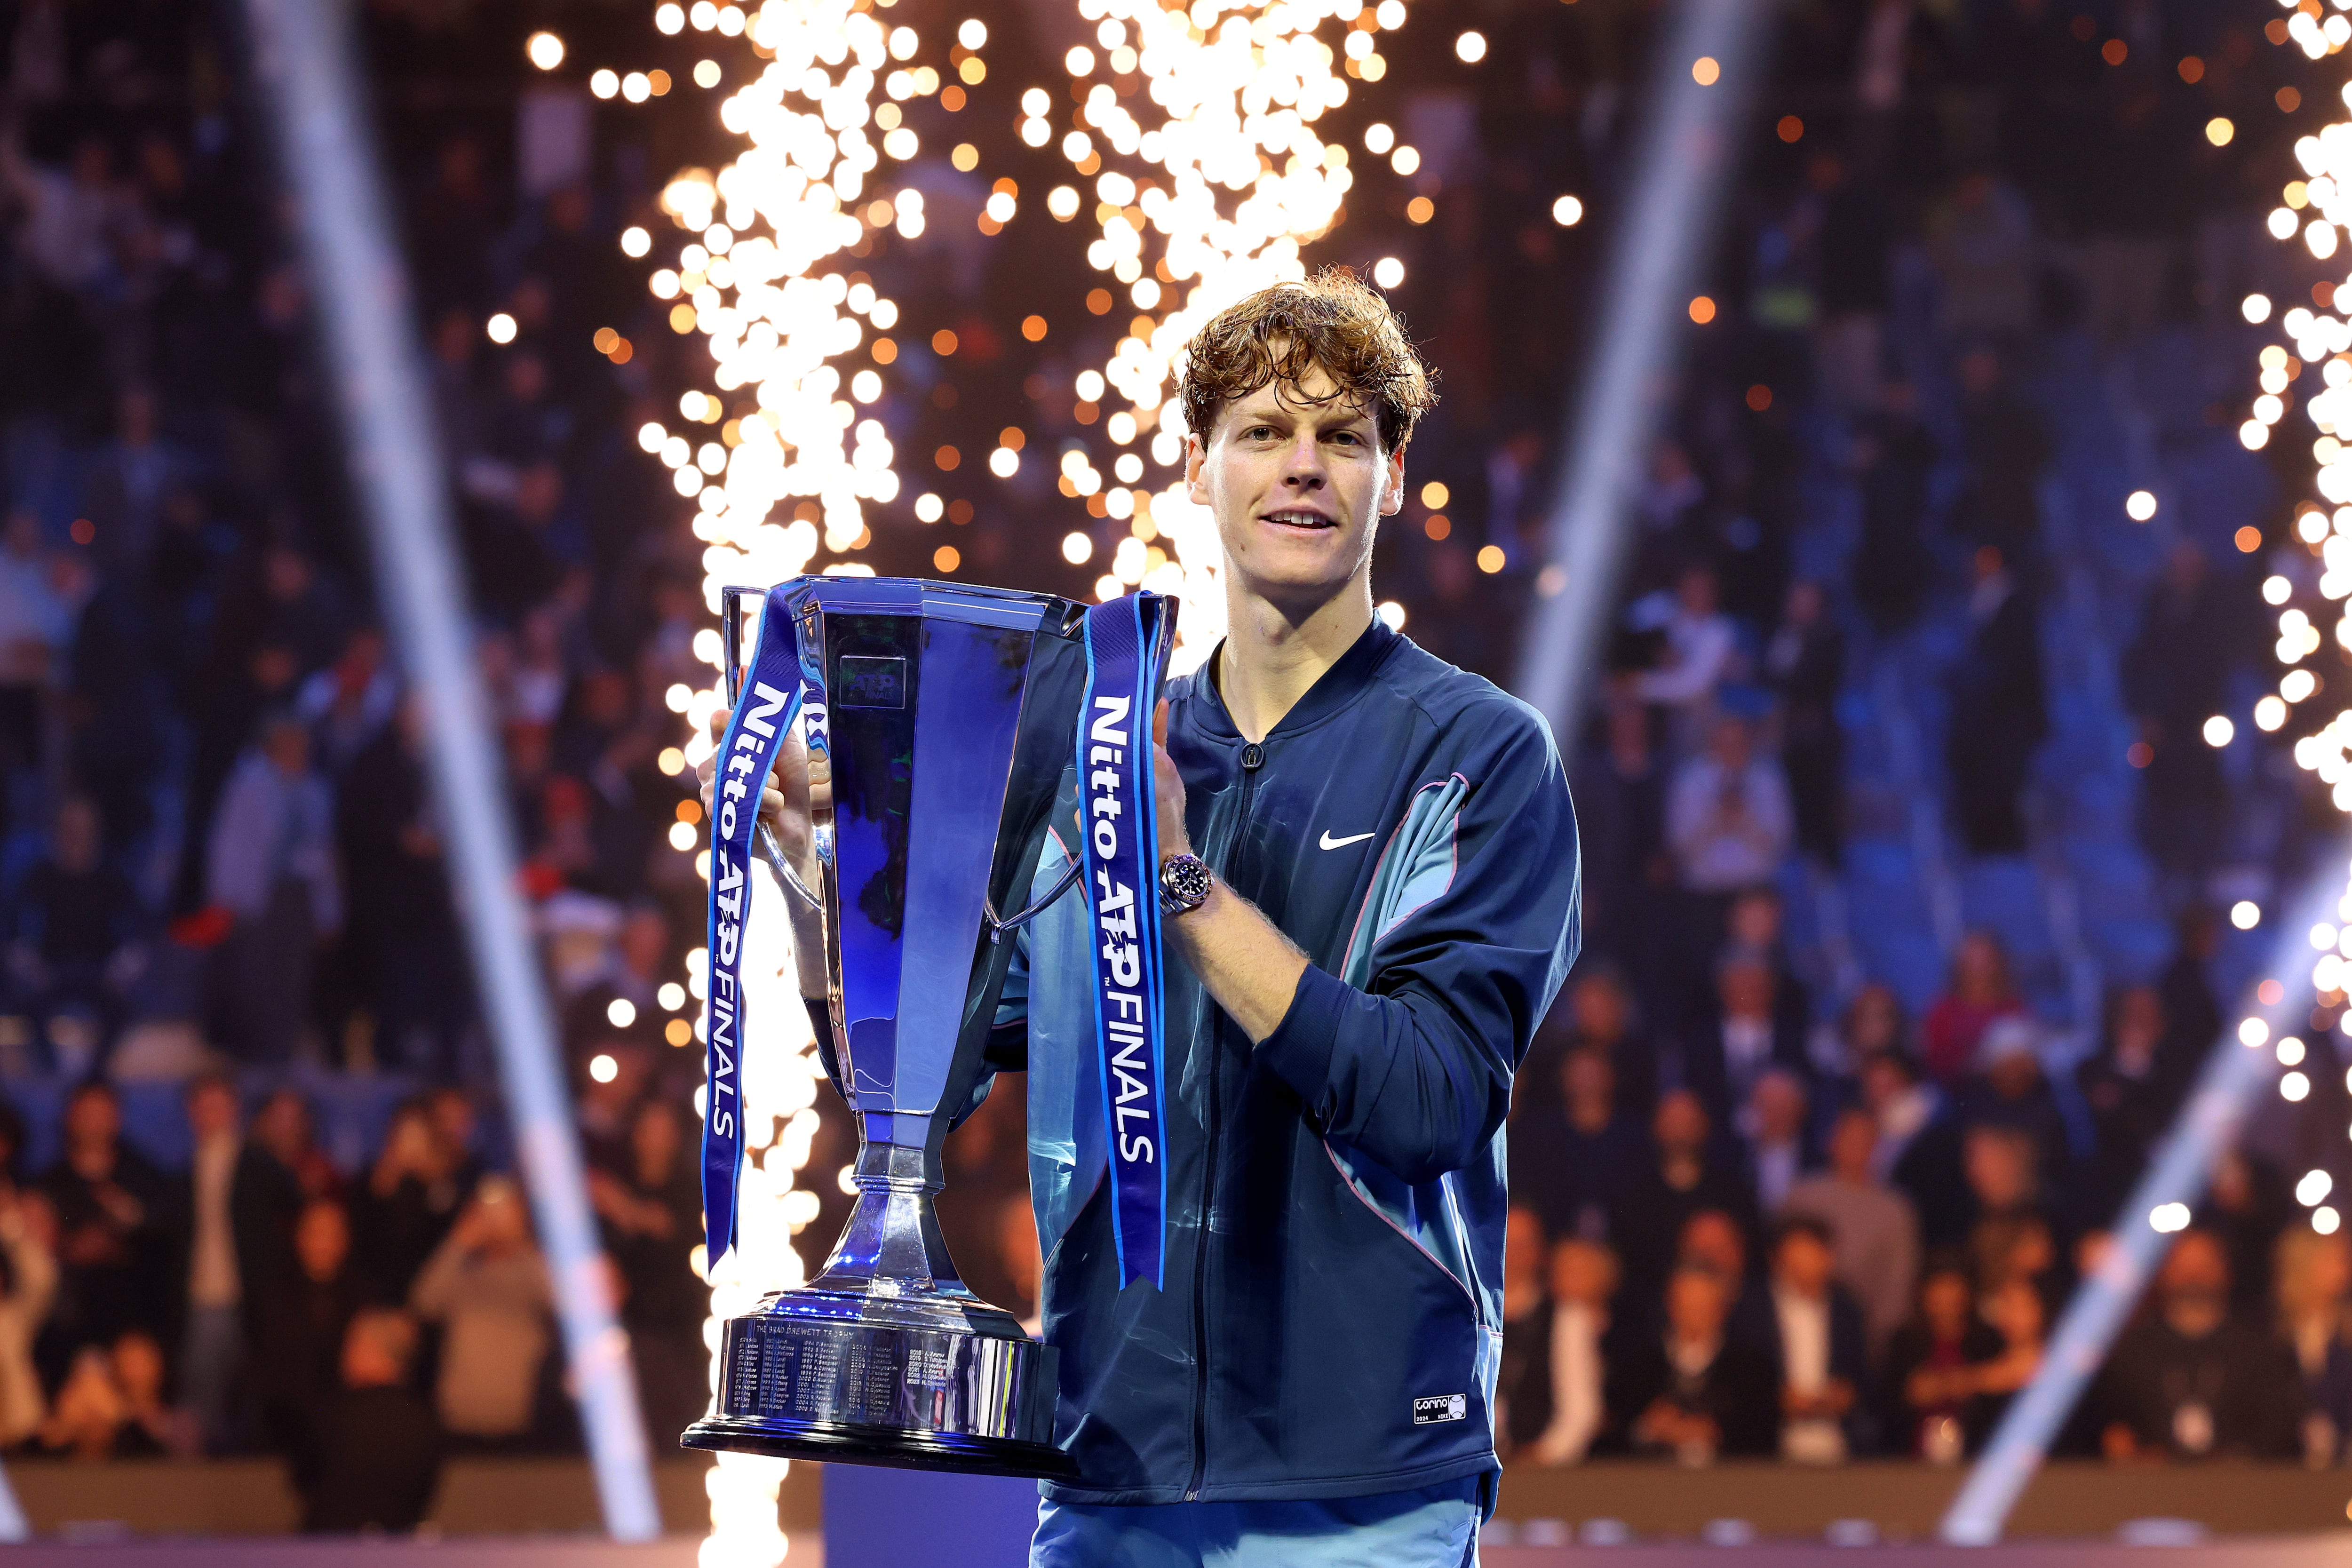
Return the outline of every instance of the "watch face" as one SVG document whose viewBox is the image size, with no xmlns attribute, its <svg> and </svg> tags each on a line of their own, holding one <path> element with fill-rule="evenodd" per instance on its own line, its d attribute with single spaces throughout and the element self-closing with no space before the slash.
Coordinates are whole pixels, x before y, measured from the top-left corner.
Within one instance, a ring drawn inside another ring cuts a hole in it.
<svg viewBox="0 0 2352 1568">
<path fill-rule="evenodd" d="M 1204 862 L 1192 856 L 1170 857 L 1163 864 L 1161 873 L 1161 890 L 1166 902 L 1179 910 L 1194 909 L 1208 899 L 1211 884 L 1211 875 Z"/>
</svg>

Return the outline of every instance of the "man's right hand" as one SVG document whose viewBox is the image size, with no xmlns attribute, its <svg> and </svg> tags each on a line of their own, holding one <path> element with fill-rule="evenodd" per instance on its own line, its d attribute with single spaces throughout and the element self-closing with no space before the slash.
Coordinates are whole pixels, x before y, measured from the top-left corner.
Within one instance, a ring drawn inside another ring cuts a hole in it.
<svg viewBox="0 0 2352 1568">
<path fill-rule="evenodd" d="M 829 769 L 821 763 L 813 769 L 804 739 L 796 724 L 783 738 L 770 775 L 761 792 L 760 815 L 792 867 L 812 891 L 818 886 L 813 823 L 814 809 L 830 807 Z M 730 713 L 722 710 L 712 712 L 709 721 L 714 751 L 698 768 L 706 817 L 711 816 L 714 802 L 713 781 Z"/>
<path fill-rule="evenodd" d="M 772 770 L 761 791 L 760 816 L 807 891 L 819 895 L 823 885 L 814 849 L 814 814 L 831 811 L 830 763 L 813 759 L 797 724 L 783 736 Z M 793 931 L 793 964 L 803 997 L 823 999 L 829 991 L 824 924 L 814 909 L 788 889 L 784 900 Z M 698 766 L 706 818 L 710 817 L 718 756 L 730 714 L 719 710 L 709 718 L 714 754 Z"/>
</svg>

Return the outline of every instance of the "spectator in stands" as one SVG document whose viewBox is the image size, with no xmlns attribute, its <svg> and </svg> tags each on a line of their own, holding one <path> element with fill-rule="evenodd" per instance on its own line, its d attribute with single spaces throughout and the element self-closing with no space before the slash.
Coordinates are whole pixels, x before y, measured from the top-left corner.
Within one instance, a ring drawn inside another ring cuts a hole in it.
<svg viewBox="0 0 2352 1568">
<path fill-rule="evenodd" d="M 1735 1315 L 1748 1304 L 1753 1284 L 1748 1271 L 1749 1218 L 1722 1208 L 1703 1208 L 1692 1214 L 1684 1223 L 1675 1240 L 1675 1264 L 1692 1265 L 1710 1270 L 1730 1284 Z"/>
<path fill-rule="evenodd" d="M 1654 1162 L 1631 1178 L 1612 1213 L 1609 1234 L 1622 1258 L 1629 1300 L 1654 1301 L 1674 1261 L 1674 1250 L 1686 1221 L 1702 1210 L 1717 1210 L 1734 1216 L 1743 1230 L 1752 1226 L 1753 1199 L 1713 1142 L 1713 1124 L 1702 1100 L 1688 1089 L 1677 1089 L 1663 1096 L 1653 1121 Z"/>
<path fill-rule="evenodd" d="M 1773 977 L 1774 1028 L 1796 1039 L 1804 1040 L 1813 1017 L 1810 992 L 1793 967 L 1785 936 L 1785 907 L 1780 892 L 1770 885 L 1747 889 L 1734 897 L 1727 913 L 1724 946 L 1717 963 L 1733 959 L 1751 959 L 1767 966 Z"/>
<path fill-rule="evenodd" d="M 1906 383 L 1895 382 L 1874 395 L 1877 405 L 1862 418 L 1847 460 L 1861 493 L 1861 532 L 1851 567 L 1856 601 L 1874 628 L 1884 637 L 1899 637 L 1916 623 L 1934 576 L 1934 562 L 1925 541 L 1929 477 L 1938 457 L 1936 441 L 1918 416 L 1916 392 Z"/>
<path fill-rule="evenodd" d="M 1759 957 L 1735 951 L 1717 965 L 1714 1008 L 1690 1039 L 1683 1054 L 1684 1081 L 1702 1094 L 1717 1113 L 1727 1116 L 1744 1102 L 1765 1074 L 1777 1068 L 1801 1082 L 1809 1066 L 1802 1031 L 1778 1006 L 1776 976 L 1769 963 Z"/>
<path fill-rule="evenodd" d="M 1786 1068 L 1773 1067 L 1758 1075 L 1738 1121 L 1748 1184 L 1762 1214 L 1778 1214 L 1804 1170 L 1813 1162 L 1807 1140 L 1808 1097 L 1803 1080 Z"/>
<path fill-rule="evenodd" d="M 2189 906 L 2175 921 L 2176 941 L 2173 956 L 2157 983 L 2168 1027 L 2160 1055 L 2173 1076 L 2191 1079 L 2222 1029 L 2223 1022 L 2210 971 L 2222 937 L 2222 924 L 2215 910 L 2200 903 Z"/>
<path fill-rule="evenodd" d="M 310 732 L 297 717 L 282 713 L 264 722 L 257 745 L 241 759 L 223 792 L 210 842 L 207 887 L 212 902 L 228 910 L 236 921 L 222 952 L 226 1041 L 245 1060 L 275 1064 L 290 1060 L 309 1016 L 311 980 L 318 945 L 341 926 L 341 896 L 336 864 L 331 795 L 311 767 Z"/>
<path fill-rule="evenodd" d="M 1555 1107 L 1564 1099 L 1564 1110 L 1515 1109 L 1509 1152 L 1512 1188 L 1554 1235 L 1605 1236 L 1611 1209 L 1648 1152 L 1640 1121 L 1617 1104 L 1616 1070 L 1611 1056 L 1599 1048 L 1573 1050 L 1559 1066 Z"/>
<path fill-rule="evenodd" d="M 183 1097 L 191 1135 L 191 1160 L 179 1216 L 187 1251 L 186 1318 L 180 1368 L 180 1389 L 205 1452 L 226 1452 L 234 1440 L 235 1398 L 244 1356 L 243 1298 L 236 1227 L 236 1186 L 244 1152 L 238 1100 L 233 1083 L 218 1074 L 204 1073 L 189 1081 Z"/>
<path fill-rule="evenodd" d="M 1977 1233 L 1988 1223 L 2032 1219 L 2042 1223 L 2044 1247 L 2054 1247 L 2055 1226 L 2052 1224 L 2039 1172 L 2039 1150 L 2030 1134 L 2016 1127 L 1981 1123 L 1969 1128 L 1962 1137 L 1962 1163 L 1974 1212 L 1970 1246 L 1978 1246 Z M 1978 1265 L 2000 1267 L 2010 1249 L 2003 1246 L 1993 1258 L 1979 1252 Z M 2000 1282 L 1999 1277 L 1979 1272 L 1979 1287 L 1989 1288 Z"/>
<path fill-rule="evenodd" d="M 1564 1108 L 1567 1080 L 1562 1071 L 1570 1058 L 1580 1052 L 1598 1052 L 1611 1068 L 1614 1106 L 1631 1115 L 1646 1118 L 1656 1103 L 1657 1045 L 1641 1025 L 1639 1002 L 1624 971 L 1606 958 L 1582 958 L 1529 1050 L 1517 1076 L 1518 1105 L 1531 1111 L 1557 1113 Z"/>
<path fill-rule="evenodd" d="M 12 1177 L 0 1173 L 0 1258 L 6 1265 L 0 1272 L 0 1448 L 12 1447 L 33 1435 L 41 1426 L 46 1412 L 43 1385 L 34 1357 L 35 1342 L 57 1296 L 59 1274 L 55 1250 L 56 1228 L 54 1213 L 41 1194 L 18 1190 Z"/>
<path fill-rule="evenodd" d="M 2108 1001 L 2106 1026 L 2098 1053 L 2077 1068 L 2077 1089 L 2091 1117 L 2097 1157 L 2086 1173 L 2093 1185 L 2084 1195 L 2093 1213 L 2103 1217 L 2112 1215 L 2142 1174 L 2150 1152 L 2170 1125 L 2186 1084 L 2170 1081 L 2159 1059 L 2168 1027 L 2160 994 L 2153 985 L 2138 985 L 2117 992 Z"/>
<path fill-rule="evenodd" d="M 1946 1089 L 1956 1085 L 1973 1064 L 1986 1031 L 1996 1021 L 2025 1012 L 2011 976 L 2006 950 L 1994 934 L 1979 930 L 1965 934 L 1952 958 L 1949 989 L 1929 1009 L 1923 1024 L 1924 1063 L 1928 1076 Z"/>
<path fill-rule="evenodd" d="M 1975 855 L 2021 855 L 2028 847 L 2021 799 L 2029 762 L 2047 731 L 2038 616 L 2032 594 L 2010 570 L 1999 547 L 1980 545 L 1975 556 L 1975 582 L 1969 604 L 1970 639 L 1950 679 L 1946 763 L 1953 784 L 1953 805 L 1962 842 Z"/>
<path fill-rule="evenodd" d="M 1837 1020 L 1833 1070 L 1857 1076 L 1864 1063 L 1883 1056 L 1906 1058 L 1910 1056 L 1909 1023 L 1903 1005 L 1892 988 L 1881 982 L 1866 982 L 1855 994 Z"/>
<path fill-rule="evenodd" d="M 1790 585 L 1780 624 L 1765 648 L 1764 674 L 1781 708 L 1781 762 L 1790 786 L 1796 847 L 1826 867 L 1838 868 L 1843 850 L 1843 746 L 1836 706 L 1844 679 L 1844 642 L 1821 584 L 1802 579 Z"/>
<path fill-rule="evenodd" d="M 2000 1421 L 2015 1394 L 2030 1384 L 2041 1366 L 2049 1309 L 2043 1293 L 2029 1278 L 2014 1277 L 1986 1293 L 1979 1307 L 1979 1315 L 2000 1338 L 2000 1350 L 1974 1369 L 1978 1423 L 1988 1433 Z"/>
<path fill-rule="evenodd" d="M 2215 1159 L 2205 1199 L 2195 1214 L 2198 1227 L 2211 1234 L 2225 1251 L 2231 1287 L 2231 1310 L 2242 1316 L 2257 1316 L 2271 1310 L 2272 1299 L 2267 1278 L 2277 1237 L 2286 1225 L 2299 1217 L 2292 1194 L 2273 1163 L 2241 1146 L 2227 1148 Z"/>
<path fill-rule="evenodd" d="M 1553 1466 L 1577 1463 L 1597 1448 L 1622 1440 L 1610 1427 L 1609 1393 L 1612 1364 L 1622 1356 L 1621 1337 L 1613 1333 L 1619 1272 L 1614 1254 L 1602 1244 L 1571 1237 L 1553 1246 L 1549 1261 L 1550 1309 L 1545 1329 L 1546 1415 L 1531 1442 L 1529 1456 L 1538 1463 Z"/>
<path fill-rule="evenodd" d="M 257 1110 L 238 1161 L 232 1198 L 239 1278 L 244 1293 L 257 1300 L 294 1279 L 299 1268 L 295 1241 L 297 1222 L 307 1201 L 330 1194 L 339 1184 L 337 1174 L 314 1143 L 309 1104 L 298 1089 L 284 1087 L 267 1097 Z"/>
<path fill-rule="evenodd" d="M 532 1421 L 540 1368 L 551 1344 L 551 1287 L 546 1265 L 530 1235 L 521 1193 L 509 1179 L 483 1180 L 447 1237 L 425 1267 L 411 1290 L 414 1308 L 422 1318 L 445 1324 L 436 1405 L 442 1425 L 452 1436 L 480 1445 L 509 1445 L 527 1435 Z"/>
<path fill-rule="evenodd" d="M 129 1416 L 128 1405 L 114 1372 L 110 1352 L 104 1344 L 89 1343 L 78 1349 L 32 1444 L 34 1453 L 91 1461 L 115 1458 L 120 1447 L 135 1450 L 136 1440 L 126 1436 Z"/>
<path fill-rule="evenodd" d="M 446 1235 L 468 1193 L 436 1130 L 425 1102 L 420 1100 L 405 1102 L 394 1111 L 367 1179 L 355 1199 L 355 1229 L 360 1241 L 359 1251 L 371 1281 L 372 1299 L 380 1303 L 404 1302 L 417 1273 Z"/>
<path fill-rule="evenodd" d="M 701 1227 L 699 1168 L 690 1154 L 687 1114 L 673 1102 L 652 1098 L 639 1104 L 630 1123 L 626 1157 L 589 1172 L 590 1194 L 624 1289 L 621 1320 L 629 1332 L 648 1425 L 658 1433 L 684 1429 L 708 1405 L 702 1325 L 709 1311 L 709 1293 L 687 1265 L 687 1255 Z"/>
<path fill-rule="evenodd" d="M 1964 1238 L 1973 1212 L 1966 1181 L 1960 1131 L 1939 1089 L 1921 1079 L 1906 1056 L 1887 1050 L 1863 1060 L 1857 1074 L 1863 1102 L 1876 1122 L 1879 1139 L 1871 1159 L 1874 1173 L 1909 1198 L 1919 1219 L 1924 1246 L 1954 1246 Z"/>
<path fill-rule="evenodd" d="M 1822 1222 L 1803 1215 L 1782 1219 L 1775 1228 L 1769 1253 L 1769 1282 L 1748 1321 L 1735 1321 L 1733 1331 L 1769 1352 L 1779 1371 L 1779 1452 L 1783 1458 L 1807 1464 L 1840 1464 L 1867 1440 L 1863 1397 L 1867 1386 L 1867 1353 L 1864 1327 L 1859 1308 L 1835 1283 L 1832 1237 Z"/>
<path fill-rule="evenodd" d="M 307 1496 L 302 1528 L 311 1532 L 411 1531 L 424 1522 L 437 1486 L 444 1440 L 431 1405 L 411 1384 L 418 1339 L 415 1322 L 402 1311 L 371 1306 L 355 1313 L 346 1331 L 340 1359 L 341 1391 L 323 1420 L 316 1482 Z"/>
<path fill-rule="evenodd" d="M 1958 366 L 1964 400 L 1962 410 L 1970 472 L 1956 520 L 1968 538 L 1999 552 L 2002 559 L 2022 564 L 2033 561 L 2042 531 L 2039 484 L 2052 456 L 2051 439 L 2040 413 L 2010 391 L 1998 352 L 1979 347 L 1961 355 Z"/>
<path fill-rule="evenodd" d="M 2000 1334 L 1976 1314 L 1974 1292 L 1966 1268 L 1957 1258 L 1947 1255 L 1930 1259 L 1920 1279 L 1915 1314 L 1893 1337 L 1886 1357 L 1885 1384 L 1888 1394 L 1888 1446 L 1894 1453 L 1947 1465 L 1977 1449 L 1987 1428 L 1979 1398 L 1979 1371 L 2000 1352 Z"/>
<path fill-rule="evenodd" d="M 1498 1367 L 1495 1424 L 1499 1453 L 1507 1458 L 1538 1436 L 1550 1419 L 1549 1259 L 1544 1223 L 1535 1209 L 1516 1202 L 1507 1215 L 1503 1267 L 1502 1341 Z"/>
<path fill-rule="evenodd" d="M 2207 718 L 2229 711 L 2231 676 L 2239 660 L 2252 608 L 2233 605 L 2242 592 L 2212 572 L 2203 549 L 2191 539 L 2178 540 L 2143 601 L 2138 634 L 2122 653 L 2117 670 L 2121 699 L 2139 731 L 2132 759 L 2139 765 L 2139 838 L 2163 876 L 2168 901 L 2177 904 L 2198 897 L 2222 848 L 2229 792 L 2221 769 L 2222 752 L 2205 743 L 2201 731 Z"/>
<path fill-rule="evenodd" d="M 470 989 L 445 875 L 443 836 L 424 773 L 420 710 L 413 699 L 362 750 L 339 781 L 335 809 L 345 873 L 351 887 L 367 893 L 351 903 L 347 952 L 376 1011 L 380 1058 L 417 1070 L 446 1076 L 458 1067 L 457 1047 L 470 1009 Z"/>
<path fill-rule="evenodd" d="M 2300 1371 L 2305 1407 L 2300 1433 L 2304 1462 L 2317 1468 L 2341 1463 L 2352 1447 L 2352 1244 L 2340 1230 L 2324 1237 L 2305 1225 L 2290 1225 L 2278 1237 L 2273 1272 L 2279 1331 Z"/>
<path fill-rule="evenodd" d="M 1853 1106 L 1838 1115 L 1828 1139 L 1828 1169 L 1796 1182 L 1780 1208 L 1783 1215 L 1807 1215 L 1821 1221 L 1832 1236 L 1837 1283 L 1853 1298 L 1861 1310 L 1872 1361 L 1874 1364 L 1912 1308 L 1919 1253 L 1917 1220 L 1910 1201 L 1876 1176 L 1871 1162 L 1878 1136 L 1875 1120 L 1866 1109 Z"/>
<path fill-rule="evenodd" d="M 1635 1339 L 1625 1360 L 1612 1413 L 1627 1426 L 1633 1449 L 1639 1454 L 1671 1458 L 1685 1465 L 1706 1465 L 1719 1457 L 1761 1456 L 1771 1451 L 1776 1429 L 1776 1378 L 1769 1358 L 1727 1332 L 1733 1284 L 1703 1267 L 1677 1267 L 1665 1289 L 1663 1332 Z"/>
<path fill-rule="evenodd" d="M 1606 693 L 1601 742 L 1585 749 L 1572 779 L 1583 857 L 1583 915 L 1588 942 L 1579 977 L 1598 959 L 1614 960 L 1648 991 L 1665 972 L 1658 955 L 1669 931 L 1667 902 L 1675 872 L 1665 845 L 1666 767 L 1653 739 L 1650 709 L 1620 686 Z"/>
<path fill-rule="evenodd" d="M 308 1494 L 317 1483 L 325 1418 L 338 1383 L 338 1367 L 347 1326 L 364 1300 L 363 1283 L 352 1258 L 352 1236 L 347 1210 L 334 1199 L 319 1197 L 303 1205 L 292 1232 L 296 1268 L 291 1274 L 272 1282 L 254 1301 L 256 1389 L 269 1445 L 289 1461 L 298 1491 Z"/>
<path fill-rule="evenodd" d="M 1707 752 L 1684 764 L 1675 776 L 1667 806 L 1667 836 L 1679 864 L 1682 885 L 1687 891 L 1723 904 L 1713 921 L 1709 947 L 1720 937 L 1730 896 L 1772 879 L 1788 852 L 1793 829 L 1786 783 L 1776 763 L 1757 754 L 1754 728 L 1744 719 L 1726 715 L 1716 722 Z"/>
<path fill-rule="evenodd" d="M 68 641 L 78 605 L 61 582 L 58 566 L 42 549 L 39 519 L 28 507 L 11 510 L 0 536 L 0 780 L 10 787 L 0 789 L 0 828 L 13 825 L 11 795 L 16 783 L 38 772 L 47 752 L 45 743 L 57 656 Z"/>
<path fill-rule="evenodd" d="M 87 797 L 70 796 L 57 810 L 48 855 L 26 871 L 10 903 L 7 959 L 16 1005 L 36 1020 L 52 1042 L 55 1064 L 65 1077 L 79 1076 L 110 1046 L 127 1015 L 129 990 L 146 967 L 146 918 L 129 879 L 102 858 L 99 812 Z M 60 1030 L 53 1021 L 68 1011 L 92 1016 L 96 1029 Z M 61 1036 L 95 1037 L 79 1052 L 62 1048 Z"/>
<path fill-rule="evenodd" d="M 60 1350 L 69 1352 L 84 1345 L 108 1346 L 131 1329 L 163 1335 L 175 1294 L 165 1276 L 170 1247 L 162 1222 L 166 1194 L 162 1178 L 145 1160 L 121 1142 L 121 1105 L 112 1088 L 100 1080 L 83 1083 L 68 1100 L 63 1118 L 64 1152 L 44 1179 L 43 1188 L 58 1216 L 61 1288 L 56 1320 Z"/>
<path fill-rule="evenodd" d="M 194 1451 L 194 1433 L 165 1401 L 165 1361 L 162 1345 L 151 1335 L 135 1330 L 119 1336 L 112 1348 L 111 1360 L 116 1384 L 121 1394 L 124 1420 L 115 1437 L 114 1453 L 116 1458 L 184 1456 Z"/>
<path fill-rule="evenodd" d="M 2067 1121 L 2042 1068 L 2042 1031 L 2030 1015 L 2021 1014 L 1995 1020 L 1983 1033 L 1977 1052 L 1978 1077 L 1960 1099 L 1961 1120 L 1974 1125 L 1998 1125 L 2017 1129 L 2031 1140 L 2046 1190 L 2056 1194 L 2073 1194 L 2076 1155 Z"/>
<path fill-rule="evenodd" d="M 2147 1456 L 2198 1459 L 2224 1456 L 2282 1458 L 2297 1455 L 2303 1388 L 2292 1353 L 2271 1335 L 2231 1312 L 2230 1259 L 2217 1236 L 2192 1228 L 2178 1236 L 2155 1280 L 2152 1308 L 2122 1333 L 2101 1374 L 2094 1398 L 2102 1413 L 2101 1447 L 2109 1460 L 2123 1461 Z"/>
<path fill-rule="evenodd" d="M 1633 690 L 1642 700 L 1668 709 L 1678 750 L 1689 752 L 1710 727 L 1717 688 L 1731 672 L 1738 651 L 1736 627 L 1720 608 L 1718 582 L 1713 568 L 1696 563 L 1680 572 L 1671 608 L 1662 620 L 1666 651 L 1664 665 L 1635 676 Z"/>
</svg>

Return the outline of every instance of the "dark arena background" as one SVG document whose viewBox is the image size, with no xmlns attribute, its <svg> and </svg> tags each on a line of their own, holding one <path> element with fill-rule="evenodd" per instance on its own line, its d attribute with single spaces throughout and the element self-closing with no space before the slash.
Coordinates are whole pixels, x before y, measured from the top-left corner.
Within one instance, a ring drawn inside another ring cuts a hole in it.
<svg viewBox="0 0 2352 1568">
<path fill-rule="evenodd" d="M 1438 385 L 1373 560 L 1380 617 L 1543 712 L 1570 773 L 1583 843 L 1583 952 L 1516 1079 L 1491 1565 L 1859 1551 L 2104 1568 L 2154 1553 L 2296 1568 L 2352 1550 L 2352 328 L 2338 307 L 2352 209 L 2352 0 L 0 0 L 0 1533 L 27 1563 L 802 1565 L 1024 1563 L 1032 1483 L 684 1452 L 721 1319 L 815 1272 L 845 1222 L 857 1134 L 780 978 L 743 1059 L 742 1242 L 712 1271 L 699 1240 L 709 718 L 720 707 L 719 589 L 823 572 L 994 584 L 1099 603 L 1142 586 L 1182 600 L 1179 670 L 1213 649 L 1225 616 L 1216 528 L 1185 496 L 1175 374 L 1192 332 L 1251 289 L 1344 267 L 1401 311 Z M 1020 1094 L 996 1093 L 947 1144 L 941 1225 L 973 1290 L 1035 1325 L 1041 1277 Z M 760 956 L 784 967 L 783 892 L 762 884 Z"/>
</svg>

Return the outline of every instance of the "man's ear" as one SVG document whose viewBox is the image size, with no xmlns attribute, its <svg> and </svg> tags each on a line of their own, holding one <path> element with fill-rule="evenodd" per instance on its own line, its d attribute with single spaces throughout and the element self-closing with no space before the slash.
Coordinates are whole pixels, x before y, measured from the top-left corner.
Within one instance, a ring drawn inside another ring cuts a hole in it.
<svg viewBox="0 0 2352 1568">
<path fill-rule="evenodd" d="M 1379 510 L 1381 516 L 1394 516 L 1401 511 L 1405 496 L 1404 451 L 1402 447 L 1386 456 L 1382 495 Z"/>
<path fill-rule="evenodd" d="M 1209 500 L 1204 477 L 1205 447 L 1198 434 L 1188 434 L 1186 440 L 1185 477 L 1188 498 L 1194 505 L 1208 506 Z"/>
</svg>

